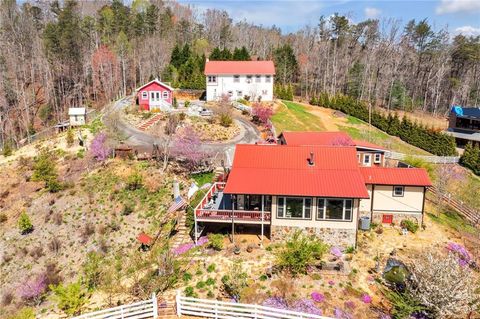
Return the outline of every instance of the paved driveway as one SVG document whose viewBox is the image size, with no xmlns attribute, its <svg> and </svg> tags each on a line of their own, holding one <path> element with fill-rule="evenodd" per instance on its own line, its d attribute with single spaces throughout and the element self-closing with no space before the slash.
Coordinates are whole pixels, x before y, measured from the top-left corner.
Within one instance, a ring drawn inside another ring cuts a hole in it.
<svg viewBox="0 0 480 319">
<path fill-rule="evenodd" d="M 121 117 L 117 114 L 132 103 L 132 97 L 126 97 L 115 102 L 111 108 L 107 110 L 103 118 L 103 121 L 106 126 L 111 128 L 115 125 L 117 130 L 126 136 L 125 142 L 130 145 L 134 146 L 142 151 L 151 152 L 153 143 L 160 143 L 160 139 L 140 130 L 121 120 Z M 235 145 L 240 143 L 245 144 L 252 144 L 260 139 L 260 133 L 256 127 L 251 123 L 240 117 L 234 117 L 234 121 L 240 126 L 240 134 L 233 139 L 223 143 L 203 143 L 202 147 L 206 150 L 215 154 L 217 153 L 221 154 L 228 153 L 227 158 L 233 156 L 233 149 Z"/>
</svg>

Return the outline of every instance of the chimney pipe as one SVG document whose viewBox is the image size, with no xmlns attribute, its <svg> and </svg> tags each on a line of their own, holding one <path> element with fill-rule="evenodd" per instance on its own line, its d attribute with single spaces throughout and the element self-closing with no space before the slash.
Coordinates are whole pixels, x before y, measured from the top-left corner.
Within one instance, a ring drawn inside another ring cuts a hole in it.
<svg viewBox="0 0 480 319">
<path fill-rule="evenodd" d="M 312 166 L 315 164 L 314 161 L 314 153 L 312 152 L 310 152 L 310 156 L 308 160 L 309 165 Z"/>
</svg>

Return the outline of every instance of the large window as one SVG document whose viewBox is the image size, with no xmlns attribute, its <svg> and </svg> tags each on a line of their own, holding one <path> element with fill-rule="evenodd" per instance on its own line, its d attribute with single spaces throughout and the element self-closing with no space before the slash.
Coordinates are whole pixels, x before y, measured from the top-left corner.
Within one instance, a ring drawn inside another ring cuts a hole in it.
<svg viewBox="0 0 480 319">
<path fill-rule="evenodd" d="M 311 212 L 312 200 L 311 198 L 293 197 L 278 197 L 277 206 L 277 218 L 305 219 L 311 219 Z"/>
<path fill-rule="evenodd" d="M 352 199 L 328 199 L 318 198 L 317 201 L 317 219 L 322 220 L 328 220 L 351 221 L 352 219 Z"/>
</svg>

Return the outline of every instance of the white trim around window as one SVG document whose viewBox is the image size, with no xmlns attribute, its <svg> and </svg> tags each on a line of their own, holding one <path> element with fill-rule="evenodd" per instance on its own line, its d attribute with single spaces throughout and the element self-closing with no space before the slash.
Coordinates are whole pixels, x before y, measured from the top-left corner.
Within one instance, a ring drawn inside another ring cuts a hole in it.
<svg viewBox="0 0 480 319">
<path fill-rule="evenodd" d="M 217 77 L 213 75 L 209 75 L 208 77 L 207 75 L 207 82 L 210 83 L 217 83 Z"/>
<path fill-rule="evenodd" d="M 393 186 L 393 191 L 392 196 L 395 197 L 404 197 L 405 187 L 403 186 Z"/>
<path fill-rule="evenodd" d="M 363 157 L 363 165 L 366 166 L 371 166 L 371 154 L 364 154 Z M 366 160 L 368 157 L 368 161 Z"/>
<path fill-rule="evenodd" d="M 163 91 L 163 93 L 161 94 L 163 94 L 162 98 L 166 100 L 167 99 L 169 98 L 169 92 L 167 91 Z"/>
<path fill-rule="evenodd" d="M 374 163 L 381 163 L 381 153 L 375 153 L 374 156 Z"/>
<path fill-rule="evenodd" d="M 142 91 L 142 97 L 141 95 L 142 99 L 143 100 L 149 99 L 148 98 L 148 91 Z"/>
<path fill-rule="evenodd" d="M 313 203 L 313 199 L 310 197 L 277 197 L 277 219 L 294 219 L 311 220 L 311 215 Z M 302 207 L 301 217 L 299 214 L 298 215 L 299 211 L 292 211 L 292 207 L 299 206 L 301 205 Z"/>
<path fill-rule="evenodd" d="M 353 215 L 353 199 L 326 198 L 317 198 L 317 209 L 316 218 L 317 220 L 334 221 L 352 221 Z"/>
</svg>

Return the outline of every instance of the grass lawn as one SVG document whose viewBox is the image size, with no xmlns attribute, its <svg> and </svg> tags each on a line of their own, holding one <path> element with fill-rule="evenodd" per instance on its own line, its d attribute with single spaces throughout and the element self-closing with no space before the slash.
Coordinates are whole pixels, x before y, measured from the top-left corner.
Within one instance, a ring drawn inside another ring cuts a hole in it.
<svg viewBox="0 0 480 319">
<path fill-rule="evenodd" d="M 464 232 L 475 235 L 479 235 L 480 231 L 479 229 L 471 225 L 461 216 L 457 213 L 452 211 L 447 211 L 443 213 L 435 213 L 437 214 L 427 213 L 427 214 L 432 220 L 438 223 L 451 228 L 455 230 L 460 232 Z"/>
<path fill-rule="evenodd" d="M 282 101 L 282 105 L 278 109 L 276 113 L 272 117 L 272 122 L 275 127 L 276 131 L 279 133 L 283 131 L 325 131 L 325 127 L 323 126 L 322 121 L 319 117 L 307 111 L 304 106 L 294 102 L 286 101 Z"/>
<path fill-rule="evenodd" d="M 199 187 L 207 183 L 212 183 L 214 175 L 214 173 L 213 172 L 209 172 L 207 173 L 203 173 L 191 175 L 191 177 L 196 183 Z"/>
</svg>

